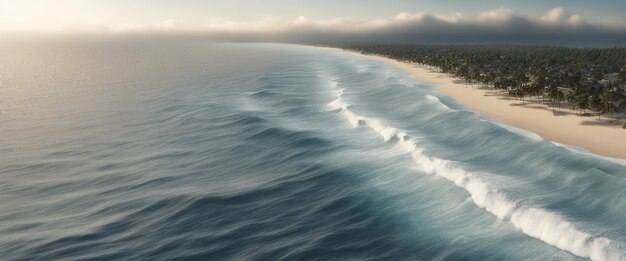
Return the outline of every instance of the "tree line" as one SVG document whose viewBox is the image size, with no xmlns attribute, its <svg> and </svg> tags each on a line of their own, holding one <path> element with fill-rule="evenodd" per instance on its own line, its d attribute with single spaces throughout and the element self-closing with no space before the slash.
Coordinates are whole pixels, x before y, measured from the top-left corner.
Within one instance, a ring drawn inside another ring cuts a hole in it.
<svg viewBox="0 0 626 261">
<path fill-rule="evenodd" d="M 581 115 L 586 115 L 588 110 L 594 111 L 599 115 L 606 114 L 610 119 L 616 110 L 626 111 L 626 95 L 623 90 L 626 83 L 626 48 L 575 48 L 544 46 L 472 46 L 419 45 L 365 44 L 343 44 L 336 47 L 368 54 L 380 55 L 400 61 L 420 64 L 442 73 L 451 74 L 466 81 L 471 85 L 481 85 L 501 91 L 524 102 L 533 98 L 540 102 L 548 102 L 551 106 L 560 108 L 562 103 L 567 102 L 571 109 L 579 111 Z"/>
</svg>

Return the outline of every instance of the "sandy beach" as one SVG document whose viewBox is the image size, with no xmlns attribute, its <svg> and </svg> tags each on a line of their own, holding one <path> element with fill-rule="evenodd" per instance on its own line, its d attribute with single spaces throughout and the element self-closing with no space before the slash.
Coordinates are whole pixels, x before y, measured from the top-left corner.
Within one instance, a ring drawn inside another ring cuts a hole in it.
<svg viewBox="0 0 626 261">
<path fill-rule="evenodd" d="M 389 63 L 411 74 L 416 80 L 437 84 L 440 92 L 451 97 L 460 103 L 486 118 L 533 132 L 548 140 L 581 148 L 595 154 L 622 159 L 626 159 L 626 129 L 622 129 L 621 124 L 610 123 L 604 115 L 600 121 L 596 115 L 584 117 L 569 109 L 567 104 L 563 102 L 560 110 L 553 111 L 553 107 L 535 102 L 523 102 L 491 89 L 481 89 L 469 85 L 458 79 L 446 74 L 435 72 L 424 67 L 387 58 L 382 56 L 366 55 L 350 51 L 343 52 Z"/>
</svg>

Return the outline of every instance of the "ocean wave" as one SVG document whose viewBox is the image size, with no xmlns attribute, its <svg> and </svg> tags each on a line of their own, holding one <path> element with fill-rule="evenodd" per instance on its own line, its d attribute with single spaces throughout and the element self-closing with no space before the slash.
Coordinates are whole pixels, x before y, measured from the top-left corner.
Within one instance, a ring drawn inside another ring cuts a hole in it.
<svg viewBox="0 0 626 261">
<path fill-rule="evenodd" d="M 455 111 L 452 109 L 442 102 L 441 101 L 438 97 L 433 96 L 429 94 L 426 94 L 425 97 L 429 100 L 436 102 L 439 106 L 439 107 L 449 111 Z"/>
<path fill-rule="evenodd" d="M 503 128 L 512 133 L 514 133 L 522 136 L 534 141 L 542 141 L 545 139 L 538 134 L 530 131 L 515 127 L 506 124 L 495 122 L 493 122 L 497 125 Z"/>
<path fill-rule="evenodd" d="M 32 81 L 15 83 L 8 94 L 20 95 L 27 85 L 37 84 L 43 91 L 34 93 L 32 105 L 25 109 L 20 103 L 8 104 L 9 121 L 3 125 L 0 153 L 0 249 L 2 260 L 152 260 L 156 259 L 199 260 L 357 259 L 362 260 L 516 260 L 543 259 L 572 260 L 578 257 L 522 233 L 520 229 L 536 229 L 535 237 L 569 246 L 599 260 L 614 248 L 624 255 L 626 228 L 624 221 L 624 166 L 554 147 L 546 142 L 533 143 L 479 118 L 409 75 L 378 62 L 307 51 L 285 52 L 297 47 L 253 45 L 212 49 L 203 43 L 193 50 L 187 41 L 181 47 L 157 49 L 134 57 L 135 52 L 106 52 L 146 62 L 141 68 L 123 62 L 113 69 L 97 52 L 86 51 L 81 65 L 69 71 L 46 70 L 67 67 L 64 59 L 34 59 L 35 70 L 25 70 Z M 103 74 L 67 82 L 51 81 L 46 75 L 92 75 L 92 71 Z M 97 94 L 96 101 L 73 95 L 78 91 Z M 63 47 L 48 56 L 54 58 L 67 53 Z M 347 60 L 364 67 L 361 73 Z M 495 213 L 507 221 L 501 221 L 490 213 Z M 440 101 L 454 110 L 442 108 Z"/>
<path fill-rule="evenodd" d="M 476 174 L 468 172 L 453 162 L 428 155 L 424 148 L 418 146 L 418 140 L 411 137 L 403 130 L 385 125 L 381 120 L 370 118 L 357 114 L 350 110 L 350 104 L 342 99 L 343 90 L 340 90 L 338 97 L 327 105 L 333 110 L 337 110 L 351 123 L 355 126 L 366 126 L 372 129 L 382 136 L 385 142 L 393 140 L 405 151 L 411 155 L 420 170 L 428 174 L 436 175 L 451 181 L 457 186 L 466 190 L 474 203 L 502 220 L 507 221 L 527 235 L 540 240 L 548 244 L 569 252 L 580 257 L 589 258 L 593 260 L 621 260 L 626 257 L 620 254 L 607 238 L 588 234 L 581 230 L 576 225 L 557 213 L 545 209 L 521 205 L 519 201 L 510 198 L 505 194 L 480 178 Z M 426 95 L 432 100 L 441 102 L 437 97 Z"/>
<path fill-rule="evenodd" d="M 580 147 L 564 144 L 556 142 L 551 142 L 556 146 L 564 148 L 572 152 L 592 157 L 598 158 L 618 164 L 625 166 L 626 166 L 626 160 L 611 157 L 599 155 L 592 153 L 585 149 Z"/>
</svg>

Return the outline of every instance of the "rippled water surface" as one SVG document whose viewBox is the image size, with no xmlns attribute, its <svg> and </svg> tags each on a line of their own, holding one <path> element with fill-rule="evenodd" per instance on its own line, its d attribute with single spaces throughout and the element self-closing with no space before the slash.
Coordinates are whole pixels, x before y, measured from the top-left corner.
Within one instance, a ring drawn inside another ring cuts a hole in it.
<svg viewBox="0 0 626 261">
<path fill-rule="evenodd" d="M 517 130 L 485 120 L 438 93 L 435 86 L 413 80 L 409 75 L 386 64 L 325 49 L 287 45 L 257 44 L 211 44 L 199 40 L 175 41 L 104 40 L 2 43 L 0 50 L 0 252 L 6 260 L 75 260 L 79 259 L 160 260 L 178 259 L 203 260 L 306 260 L 311 259 L 408 260 L 547 260 L 624 260 L 626 256 L 626 167 L 623 163 L 571 150 Z"/>
</svg>

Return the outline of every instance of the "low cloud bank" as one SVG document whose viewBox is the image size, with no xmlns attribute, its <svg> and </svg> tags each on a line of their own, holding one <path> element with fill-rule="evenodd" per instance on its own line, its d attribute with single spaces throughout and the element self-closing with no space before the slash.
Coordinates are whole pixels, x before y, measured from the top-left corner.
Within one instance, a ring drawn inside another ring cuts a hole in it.
<svg viewBox="0 0 626 261">
<path fill-rule="evenodd" d="M 315 21 L 302 16 L 290 22 L 279 18 L 270 18 L 254 23 L 216 23 L 209 26 L 207 33 L 217 39 L 233 41 L 272 41 L 295 42 L 361 42 L 394 43 L 447 44 L 531 44 L 554 45 L 591 46 L 626 46 L 626 24 L 603 24 L 586 22 L 581 16 L 567 12 L 562 8 L 555 8 L 538 17 L 524 17 L 515 15 L 510 9 L 502 8 L 484 12 L 476 17 L 466 18 L 460 13 L 448 15 L 435 15 L 427 13 L 401 13 L 392 19 L 383 19 L 361 22 L 348 19 L 337 19 L 322 21 Z"/>
<path fill-rule="evenodd" d="M 426 13 L 411 13 L 403 12 L 390 19 L 377 19 L 369 21 L 361 21 L 345 18 L 340 18 L 325 20 L 314 20 L 303 16 L 290 20 L 279 17 L 267 17 L 255 22 L 239 22 L 216 20 L 199 27 L 185 27 L 170 19 L 151 26 L 123 25 L 108 28 L 105 32 L 124 35 L 131 34 L 182 35 L 207 38 L 218 41 L 258 42 L 325 43 L 348 42 L 433 44 L 521 44 L 601 47 L 626 46 L 626 23 L 605 23 L 589 22 L 580 16 L 569 12 L 562 8 L 558 7 L 548 11 L 542 15 L 534 17 L 516 15 L 510 9 L 502 8 L 486 11 L 474 17 L 465 17 L 460 13 L 441 15 Z"/>
</svg>

